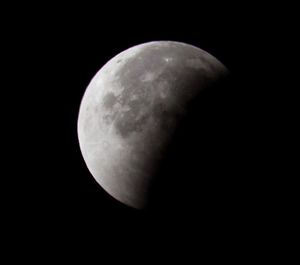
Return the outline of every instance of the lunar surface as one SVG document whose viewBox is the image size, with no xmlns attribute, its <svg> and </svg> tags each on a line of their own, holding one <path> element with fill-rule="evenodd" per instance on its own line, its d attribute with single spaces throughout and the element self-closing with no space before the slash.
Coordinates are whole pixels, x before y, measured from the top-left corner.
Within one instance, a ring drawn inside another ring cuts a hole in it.
<svg viewBox="0 0 300 265">
<path fill-rule="evenodd" d="M 116 199 L 129 206 L 136 208 L 143 208 L 147 203 L 149 188 L 165 149 L 179 121 L 184 117 L 188 103 L 211 84 L 228 73 L 226 67 L 214 57 L 201 49 L 184 43 L 168 41 L 156 41 L 135 46 L 124 51 L 113 58 L 100 69 L 91 81 L 84 94 L 79 111 L 78 124 L 78 136 L 81 151 L 86 164 L 90 172 L 103 189 Z"/>
</svg>

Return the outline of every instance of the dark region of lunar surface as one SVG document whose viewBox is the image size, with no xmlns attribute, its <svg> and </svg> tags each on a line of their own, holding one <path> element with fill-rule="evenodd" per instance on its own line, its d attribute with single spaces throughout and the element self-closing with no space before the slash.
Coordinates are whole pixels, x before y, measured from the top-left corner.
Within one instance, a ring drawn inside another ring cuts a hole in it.
<svg viewBox="0 0 300 265">
<path fill-rule="evenodd" d="M 148 200 L 147 211 L 151 213 L 159 213 L 164 215 L 180 213 L 184 214 L 191 213 L 196 209 L 206 214 L 205 218 L 213 222 L 217 222 L 219 218 L 223 218 L 232 213 L 232 210 L 239 206 L 239 202 L 238 198 L 244 198 L 244 195 L 234 188 L 241 180 L 239 173 L 240 167 L 244 165 L 243 157 L 238 155 L 240 151 L 238 143 L 241 139 L 240 131 L 237 126 L 238 122 L 237 118 L 238 114 L 234 107 L 235 105 L 228 90 L 233 84 L 232 80 L 229 76 L 212 85 L 208 90 L 202 91 L 198 97 L 193 99 L 187 108 L 187 114 L 178 126 L 170 142 L 166 148 L 163 160 L 158 169 L 151 185 L 150 197 Z"/>
<path fill-rule="evenodd" d="M 115 74 L 115 78 L 120 82 L 120 86 L 124 89 L 120 95 L 116 95 L 112 92 L 108 92 L 104 97 L 103 101 L 103 105 L 108 111 L 105 117 L 107 123 L 114 123 L 117 133 L 125 138 L 133 132 L 139 132 L 143 130 L 150 117 L 159 122 L 158 126 L 162 132 L 170 130 L 177 124 L 178 119 L 185 113 L 185 104 L 199 89 L 205 88 L 205 83 L 209 81 L 210 77 L 208 71 L 214 73 L 218 69 L 214 69 L 215 65 L 207 58 L 207 54 L 199 52 L 197 48 L 182 44 L 167 43 L 163 45 L 154 45 L 140 51 L 138 55 L 128 59 L 124 64 Z M 121 116 L 119 111 L 111 111 L 115 104 L 119 104 L 119 108 L 126 106 L 128 111 L 122 111 Z M 163 90 L 164 96 L 158 96 Z"/>
</svg>

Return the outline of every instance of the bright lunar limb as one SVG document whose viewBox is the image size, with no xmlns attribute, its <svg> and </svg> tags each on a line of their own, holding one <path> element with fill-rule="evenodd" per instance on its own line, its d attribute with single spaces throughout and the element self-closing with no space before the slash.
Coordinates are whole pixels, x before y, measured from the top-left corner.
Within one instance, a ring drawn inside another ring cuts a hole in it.
<svg viewBox="0 0 300 265">
<path fill-rule="evenodd" d="M 147 203 L 149 189 L 162 155 L 180 118 L 184 116 L 188 102 L 199 94 L 199 92 L 226 74 L 227 70 L 223 64 L 214 57 L 203 50 L 194 46 L 183 43 L 170 41 L 155 41 L 132 47 L 122 52 L 113 58 L 100 69 L 91 81 L 86 90 L 81 103 L 78 120 L 78 135 L 81 152 L 89 170 L 98 183 L 112 196 L 127 205 L 136 208 L 143 208 Z"/>
</svg>

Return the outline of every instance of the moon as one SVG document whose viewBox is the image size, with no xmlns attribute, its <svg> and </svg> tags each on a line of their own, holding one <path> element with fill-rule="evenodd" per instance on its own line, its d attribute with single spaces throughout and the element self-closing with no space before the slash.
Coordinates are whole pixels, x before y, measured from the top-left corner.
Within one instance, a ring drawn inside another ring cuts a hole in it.
<svg viewBox="0 0 300 265">
<path fill-rule="evenodd" d="M 150 187 L 160 162 L 178 124 L 187 114 L 188 103 L 202 91 L 227 74 L 227 68 L 213 56 L 201 49 L 185 43 L 170 41 L 154 41 L 132 47 L 120 53 L 110 60 L 98 71 L 89 84 L 83 96 L 80 107 L 77 126 L 79 143 L 83 158 L 89 171 L 102 188 L 113 197 L 126 205 L 139 209 L 144 208 L 147 204 Z"/>
</svg>

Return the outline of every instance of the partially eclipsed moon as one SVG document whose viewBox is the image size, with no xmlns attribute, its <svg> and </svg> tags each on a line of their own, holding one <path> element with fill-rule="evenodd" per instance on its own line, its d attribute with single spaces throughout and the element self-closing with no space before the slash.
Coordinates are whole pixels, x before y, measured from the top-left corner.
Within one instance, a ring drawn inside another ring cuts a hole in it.
<svg viewBox="0 0 300 265">
<path fill-rule="evenodd" d="M 210 54 L 196 47 L 183 43 L 167 41 L 156 41 L 135 46 L 120 53 L 102 67 L 91 81 L 86 90 L 81 103 L 78 120 L 78 136 L 82 155 L 89 170 L 101 187 L 118 200 L 130 206 L 137 208 L 143 208 L 147 202 L 148 193 L 155 171 L 180 118 L 184 116 L 187 104 L 190 100 L 197 96 L 199 92 L 224 75 L 227 71 L 223 64 Z"/>
</svg>

